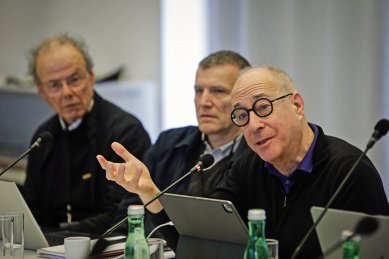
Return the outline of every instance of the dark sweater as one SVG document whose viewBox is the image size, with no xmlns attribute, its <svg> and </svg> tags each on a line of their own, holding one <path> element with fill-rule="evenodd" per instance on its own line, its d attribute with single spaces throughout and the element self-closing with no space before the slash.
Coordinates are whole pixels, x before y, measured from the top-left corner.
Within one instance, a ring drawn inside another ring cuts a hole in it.
<svg viewBox="0 0 389 259">
<path fill-rule="evenodd" d="M 250 208 L 260 208 L 265 209 L 267 216 L 266 233 L 267 237 L 279 240 L 280 258 L 290 258 L 294 250 L 312 224 L 313 224 L 310 212 L 312 206 L 324 206 L 334 192 L 362 151 L 338 138 L 325 135 L 320 127 L 319 134 L 313 155 L 313 170 L 311 174 L 296 172 L 296 181 L 286 196 L 279 179 L 270 173 L 264 166 L 264 162 L 258 155 L 251 151 L 246 152 L 234 165 L 224 181 L 217 189 L 213 196 L 233 201 L 243 219 L 247 219 L 247 213 Z M 380 176 L 370 160 L 365 156 L 333 203 L 331 207 L 346 210 L 358 211 L 373 214 L 389 215 L 389 207 Z M 299 258 L 316 258 L 321 252 L 316 233 L 314 233 L 302 249 Z"/>
<path fill-rule="evenodd" d="M 52 142 L 32 152 L 28 159 L 27 176 L 24 188 L 24 196 L 36 219 L 41 226 L 52 228 L 57 228 L 60 222 L 66 222 L 66 205 L 71 204 L 72 221 L 80 221 L 80 225 L 70 228 L 73 230 L 97 233 L 101 233 L 111 226 L 119 202 L 126 191 L 114 182 L 108 181 L 105 177 L 105 173 L 98 164 L 96 155 L 101 154 L 111 161 L 122 161 L 113 151 L 110 146 L 113 141 L 121 142 L 136 157 L 141 158 L 150 145 L 149 136 L 138 119 L 105 100 L 95 93 L 93 109 L 84 117 L 80 126 L 75 131 L 63 131 L 60 125 L 58 115 L 53 116 L 38 128 L 32 139 L 35 140 L 38 135 L 45 131 L 50 132 L 54 138 Z"/>
</svg>

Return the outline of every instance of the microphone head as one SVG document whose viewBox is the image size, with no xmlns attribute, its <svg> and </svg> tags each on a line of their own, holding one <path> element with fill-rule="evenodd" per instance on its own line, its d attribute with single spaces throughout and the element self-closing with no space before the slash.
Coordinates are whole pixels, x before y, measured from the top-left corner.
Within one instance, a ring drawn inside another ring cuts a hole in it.
<svg viewBox="0 0 389 259">
<path fill-rule="evenodd" d="M 375 129 L 376 133 L 377 131 L 377 136 L 376 138 L 378 139 L 383 136 L 388 132 L 389 128 L 389 120 L 385 119 L 382 119 L 376 124 Z"/>
<path fill-rule="evenodd" d="M 365 217 L 359 221 L 355 229 L 355 234 L 364 235 L 369 235 L 375 232 L 378 228 L 379 224 L 378 220 L 372 217 Z"/>
<path fill-rule="evenodd" d="M 213 155 L 209 154 L 205 154 L 200 157 L 199 162 L 203 163 L 202 164 L 202 168 L 205 169 L 209 167 L 214 163 L 214 159 Z"/>
<path fill-rule="evenodd" d="M 37 138 L 35 142 L 32 144 L 30 148 L 33 149 L 40 147 L 42 144 L 46 144 L 50 142 L 51 142 L 52 138 L 52 134 L 46 131 L 45 131 L 41 133 L 40 133 Z"/>
<path fill-rule="evenodd" d="M 52 134 L 46 131 L 45 131 L 40 134 L 39 135 L 37 140 L 39 143 L 39 145 L 45 144 L 50 142 L 52 139 Z"/>
</svg>

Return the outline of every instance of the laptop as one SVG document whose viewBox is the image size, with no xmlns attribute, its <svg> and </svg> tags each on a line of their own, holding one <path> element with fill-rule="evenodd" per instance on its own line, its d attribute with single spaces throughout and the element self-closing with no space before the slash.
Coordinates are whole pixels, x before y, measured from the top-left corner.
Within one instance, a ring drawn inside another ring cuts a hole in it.
<svg viewBox="0 0 389 259">
<path fill-rule="evenodd" d="M 325 253 L 336 243 L 340 241 L 342 231 L 346 229 L 352 230 L 355 229 L 359 222 L 367 216 L 377 219 L 378 223 L 378 229 L 370 235 L 362 236 L 360 251 L 361 258 L 369 258 L 373 259 L 384 258 L 389 258 L 389 248 L 388 244 L 389 236 L 389 216 L 372 216 L 364 213 L 349 211 L 334 209 L 329 209 L 316 228 L 316 230 L 321 248 L 323 253 Z M 311 207 L 311 214 L 314 221 L 316 221 L 319 216 L 324 209 L 321 207 Z M 340 246 L 337 250 L 325 257 L 327 259 L 331 259 L 342 258 L 342 249 Z"/>
<path fill-rule="evenodd" d="M 166 193 L 159 198 L 159 199 L 172 222 L 180 235 L 175 258 L 242 258 L 248 238 L 248 231 L 245 223 L 242 219 L 231 201 Z"/>
<path fill-rule="evenodd" d="M 37 223 L 34 217 L 21 194 L 18 188 L 14 182 L 0 181 L 0 212 L 22 212 L 24 215 L 24 248 L 34 250 L 39 248 L 48 247 L 49 244 L 44 235 L 40 227 Z"/>
<path fill-rule="evenodd" d="M 88 236 L 92 238 L 89 234 L 71 231 L 53 231 L 46 233 L 44 233 L 36 221 L 33 215 L 25 201 L 17 186 L 14 182 L 0 181 L 0 212 L 22 212 L 24 215 L 24 248 L 34 250 L 41 248 L 49 247 L 50 246 L 63 244 L 64 238 L 70 236 Z"/>
</svg>

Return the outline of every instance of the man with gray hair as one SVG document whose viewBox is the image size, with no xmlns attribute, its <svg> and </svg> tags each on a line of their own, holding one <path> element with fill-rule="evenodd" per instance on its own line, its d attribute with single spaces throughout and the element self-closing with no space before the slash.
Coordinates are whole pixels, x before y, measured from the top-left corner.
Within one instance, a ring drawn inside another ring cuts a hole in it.
<svg viewBox="0 0 389 259">
<path fill-rule="evenodd" d="M 48 145 L 34 151 L 28 158 L 27 175 L 23 190 L 25 198 L 39 224 L 44 228 L 55 229 L 59 228 L 97 234 L 104 232 L 111 224 L 121 198 L 124 193 L 122 188 L 114 185 L 105 179 L 103 172 L 96 161 L 95 156 L 102 153 L 116 161 L 121 159 L 107 148 L 112 141 L 120 141 L 137 157 L 141 158 L 150 145 L 150 138 L 139 120 L 113 104 L 105 100 L 94 91 L 95 77 L 93 71 L 93 63 L 84 43 L 65 34 L 48 38 L 31 51 L 31 57 L 29 63 L 29 72 L 33 77 L 39 93 L 56 113 L 37 128 L 32 138 L 34 140 L 43 132 L 49 132 L 52 136 L 52 142 Z"/>
</svg>

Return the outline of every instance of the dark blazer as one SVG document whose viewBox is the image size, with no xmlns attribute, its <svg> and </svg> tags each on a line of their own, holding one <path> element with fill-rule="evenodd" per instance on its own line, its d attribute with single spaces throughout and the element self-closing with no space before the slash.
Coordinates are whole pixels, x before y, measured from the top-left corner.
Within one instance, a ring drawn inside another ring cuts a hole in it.
<svg viewBox="0 0 389 259">
<path fill-rule="evenodd" d="M 154 181 L 161 190 L 165 188 L 189 171 L 197 162 L 205 147 L 201 137 L 201 133 L 197 127 L 193 126 L 189 126 L 181 128 L 171 129 L 161 133 L 155 144 L 150 148 L 144 157 L 144 162 L 150 171 Z M 237 149 L 229 159 L 228 164 L 224 171 L 231 167 L 234 161 L 242 154 L 244 150 L 248 149 L 247 145 L 243 137 L 242 137 Z M 180 194 L 187 194 L 190 177 L 189 177 L 177 186 L 173 187 L 169 192 Z M 224 176 L 224 172 L 216 174 L 216 179 L 210 179 L 214 182 L 208 187 L 213 190 Z M 209 190 L 206 190 L 204 196 L 208 196 Z"/>
</svg>

